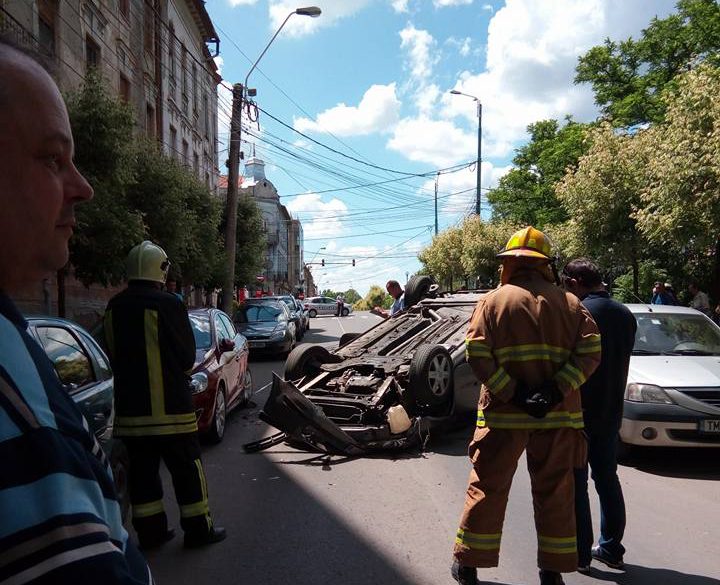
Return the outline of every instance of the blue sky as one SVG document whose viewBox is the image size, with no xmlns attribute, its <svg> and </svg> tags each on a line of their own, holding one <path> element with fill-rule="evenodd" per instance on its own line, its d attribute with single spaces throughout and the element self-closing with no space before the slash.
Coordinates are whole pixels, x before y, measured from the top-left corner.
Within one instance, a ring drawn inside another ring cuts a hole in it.
<svg viewBox="0 0 720 585">
<path fill-rule="evenodd" d="M 304 224 L 305 262 L 325 260 L 327 266 L 313 265 L 313 273 L 321 288 L 345 290 L 351 287 L 364 294 L 372 284 L 383 285 L 391 277 L 402 282 L 421 267 L 415 255 L 431 242 L 434 231 L 434 193 L 437 180 L 439 230 L 458 224 L 474 210 L 478 123 L 476 103 L 471 98 L 448 94 L 452 88 L 480 98 L 483 105 L 482 132 L 482 188 L 491 188 L 510 167 L 513 151 L 527 141 L 526 126 L 534 121 L 571 115 L 580 122 L 594 119 L 597 113 L 589 87 L 572 85 L 577 57 L 609 37 L 616 40 L 638 35 L 654 16 L 664 17 L 674 10 L 674 1 L 666 0 L 437 0 L 316 0 L 323 13 L 319 18 L 292 16 L 250 77 L 248 86 L 258 89 L 254 101 L 260 109 L 259 125 L 243 118 L 243 149 L 247 157 L 253 152 L 266 163 L 266 175 L 277 188 L 283 203 Z M 228 84 L 243 82 L 253 63 L 287 15 L 296 8 L 313 4 L 283 0 L 209 0 L 206 6 L 221 38 L 220 72 Z M 220 161 L 225 160 L 231 92 L 220 86 Z M 485 200 L 483 217 L 489 217 Z"/>
</svg>

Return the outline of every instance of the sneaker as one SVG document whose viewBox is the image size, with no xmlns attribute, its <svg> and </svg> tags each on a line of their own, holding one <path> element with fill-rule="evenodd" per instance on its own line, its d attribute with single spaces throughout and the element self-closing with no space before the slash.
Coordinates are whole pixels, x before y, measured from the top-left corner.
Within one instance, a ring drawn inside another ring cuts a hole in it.
<svg viewBox="0 0 720 585">
<path fill-rule="evenodd" d="M 223 541 L 227 536 L 225 528 L 220 527 L 213 527 L 209 532 L 197 535 L 190 533 L 186 533 L 184 539 L 184 548 L 197 548 L 211 544 L 217 543 Z"/>
<path fill-rule="evenodd" d="M 589 574 L 591 571 L 591 565 L 592 564 L 589 563 L 585 564 L 579 564 L 576 571 L 582 574 Z"/>
<path fill-rule="evenodd" d="M 540 585 L 564 585 L 564 581 L 561 574 L 558 572 L 547 570 L 541 569 L 539 573 L 540 581 Z"/>
<path fill-rule="evenodd" d="M 603 563 L 609 567 L 616 569 L 620 569 L 624 568 L 624 563 L 622 557 L 618 558 L 614 557 L 607 552 L 599 546 L 594 546 L 591 552 L 592 558 L 597 560 Z"/>
<path fill-rule="evenodd" d="M 138 535 L 139 543 L 139 548 L 144 551 L 155 549 L 160 547 L 175 537 L 175 529 L 170 529 L 160 536 L 146 536 Z"/>
<path fill-rule="evenodd" d="M 460 565 L 458 561 L 454 561 L 451 570 L 452 577 L 461 585 L 476 585 L 477 581 L 477 571 L 475 567 L 472 567 Z"/>
</svg>

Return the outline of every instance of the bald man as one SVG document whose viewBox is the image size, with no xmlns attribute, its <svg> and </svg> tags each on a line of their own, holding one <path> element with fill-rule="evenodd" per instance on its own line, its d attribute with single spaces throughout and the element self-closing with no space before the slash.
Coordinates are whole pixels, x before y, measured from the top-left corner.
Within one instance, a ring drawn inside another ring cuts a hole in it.
<svg viewBox="0 0 720 585">
<path fill-rule="evenodd" d="M 84 583 L 129 584 L 152 583 L 148 566 L 122 527 L 120 510 L 108 462 L 75 404 L 62 387 L 44 351 L 27 335 L 27 324 L 10 298 L 27 285 L 33 285 L 68 262 L 68 242 L 76 225 L 74 206 L 93 197 L 93 190 L 73 164 L 73 140 L 66 107 L 55 82 L 37 60 L 0 38 L 0 267 L 0 505 L 0 582 L 25 583 Z"/>
</svg>

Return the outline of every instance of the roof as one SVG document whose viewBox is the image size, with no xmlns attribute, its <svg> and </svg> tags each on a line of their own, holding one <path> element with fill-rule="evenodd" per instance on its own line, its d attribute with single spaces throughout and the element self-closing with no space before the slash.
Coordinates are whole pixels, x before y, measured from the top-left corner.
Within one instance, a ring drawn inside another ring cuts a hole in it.
<svg viewBox="0 0 720 585">
<path fill-rule="evenodd" d="M 228 175 L 220 175 L 218 182 L 218 189 L 227 189 L 228 185 Z M 245 179 L 241 174 L 238 178 L 238 188 L 241 188 Z"/>
<path fill-rule="evenodd" d="M 652 313 L 679 314 L 695 314 L 702 315 L 701 312 L 689 307 L 670 305 L 659 305 L 634 303 L 625 304 L 633 314 Z"/>
</svg>

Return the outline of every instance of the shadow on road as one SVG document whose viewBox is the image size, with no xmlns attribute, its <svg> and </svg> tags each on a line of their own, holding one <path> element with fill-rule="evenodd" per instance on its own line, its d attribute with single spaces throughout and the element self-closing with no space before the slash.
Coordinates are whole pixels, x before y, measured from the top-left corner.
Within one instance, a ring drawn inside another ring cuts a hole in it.
<svg viewBox="0 0 720 585">
<path fill-rule="evenodd" d="M 709 480 L 720 480 L 720 459 L 717 454 L 718 449 L 709 448 L 705 449 L 670 448 L 666 449 L 655 449 L 637 450 L 625 465 L 637 468 L 640 471 L 666 477 Z"/>
<path fill-rule="evenodd" d="M 604 571 L 593 567 L 588 576 L 601 581 L 613 582 L 619 585 L 701 585 L 720 585 L 720 580 L 714 578 L 683 573 L 667 569 L 646 567 L 637 565 L 625 564 L 625 572 L 618 572 Z"/>
</svg>

